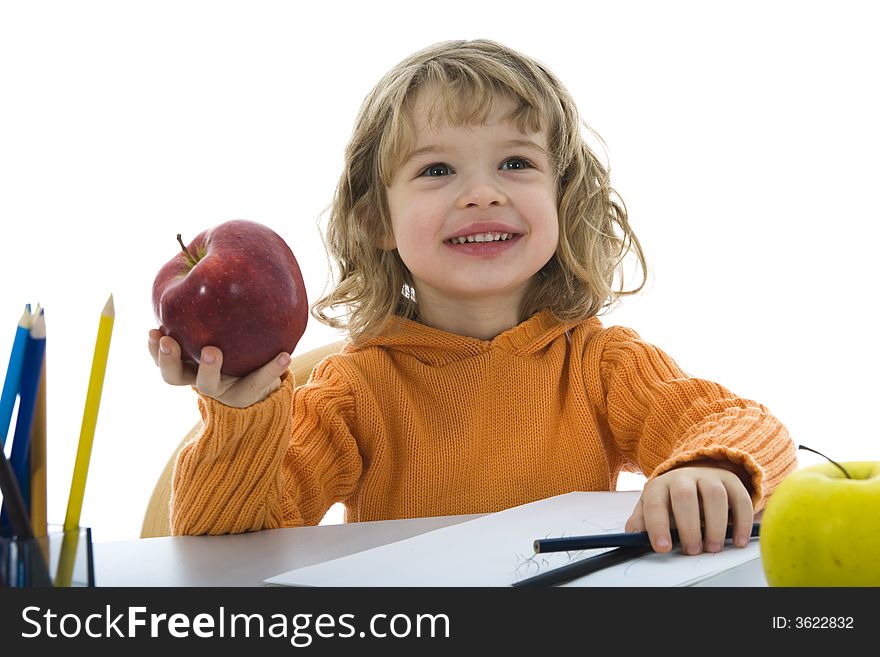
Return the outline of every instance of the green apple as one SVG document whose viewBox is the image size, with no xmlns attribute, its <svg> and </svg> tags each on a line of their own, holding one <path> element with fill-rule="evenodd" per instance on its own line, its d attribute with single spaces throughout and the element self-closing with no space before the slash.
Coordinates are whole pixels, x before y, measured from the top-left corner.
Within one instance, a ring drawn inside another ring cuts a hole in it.
<svg viewBox="0 0 880 657">
<path fill-rule="evenodd" d="M 763 513 L 759 541 L 764 572 L 769 586 L 832 586 L 839 587 L 862 586 L 880 586 L 880 462 L 846 462 L 839 465 L 829 462 L 803 468 L 792 473 L 783 480 L 769 499 Z"/>
</svg>

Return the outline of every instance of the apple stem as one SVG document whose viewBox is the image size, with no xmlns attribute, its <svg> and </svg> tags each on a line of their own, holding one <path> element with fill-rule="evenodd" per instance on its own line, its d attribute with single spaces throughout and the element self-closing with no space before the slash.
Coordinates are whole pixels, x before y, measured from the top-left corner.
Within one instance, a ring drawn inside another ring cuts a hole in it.
<svg viewBox="0 0 880 657">
<path fill-rule="evenodd" d="M 181 237 L 181 234 L 177 234 L 177 240 L 179 243 L 188 263 L 192 267 L 196 265 L 198 261 L 193 257 L 184 244 Z"/>
<path fill-rule="evenodd" d="M 841 470 L 848 479 L 852 479 L 852 478 L 846 469 L 841 465 L 820 452 L 811 448 L 807 447 L 803 445 L 799 445 L 797 449 L 802 449 L 816 454 L 824 458 Z"/>
</svg>

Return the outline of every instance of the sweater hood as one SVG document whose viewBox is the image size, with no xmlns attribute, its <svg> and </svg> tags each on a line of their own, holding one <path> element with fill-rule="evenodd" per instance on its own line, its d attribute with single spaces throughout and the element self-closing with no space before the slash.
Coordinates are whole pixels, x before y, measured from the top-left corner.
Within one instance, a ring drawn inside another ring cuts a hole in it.
<svg viewBox="0 0 880 657">
<path fill-rule="evenodd" d="M 595 328 L 601 328 L 601 323 L 595 317 L 585 321 L 560 321 L 549 311 L 540 311 L 525 321 L 501 333 L 489 341 L 442 331 L 405 318 L 396 318 L 388 331 L 384 334 L 355 345 L 349 345 L 345 350 L 351 352 L 373 348 L 384 348 L 408 354 L 429 365 L 443 365 L 482 354 L 492 349 L 498 349 L 520 356 L 526 356 L 540 352 L 561 335 L 578 325 L 595 324 Z"/>
</svg>

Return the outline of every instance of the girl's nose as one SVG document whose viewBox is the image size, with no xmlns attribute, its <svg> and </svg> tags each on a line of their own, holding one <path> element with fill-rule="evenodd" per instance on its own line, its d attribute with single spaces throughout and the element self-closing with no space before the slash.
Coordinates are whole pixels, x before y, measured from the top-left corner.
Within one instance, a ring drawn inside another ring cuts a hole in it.
<svg viewBox="0 0 880 657">
<path fill-rule="evenodd" d="M 487 208 L 494 205 L 501 206 L 507 204 L 507 199 L 503 192 L 496 186 L 486 181 L 476 181 L 467 185 L 458 200 L 458 207 L 463 209 L 468 207 Z"/>
</svg>

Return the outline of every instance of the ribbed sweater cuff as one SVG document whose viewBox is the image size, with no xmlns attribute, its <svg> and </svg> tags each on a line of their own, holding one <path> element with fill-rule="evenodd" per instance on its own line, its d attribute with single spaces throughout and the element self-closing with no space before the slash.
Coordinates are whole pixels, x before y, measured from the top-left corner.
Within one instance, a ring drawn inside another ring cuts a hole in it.
<svg viewBox="0 0 880 657">
<path fill-rule="evenodd" d="M 794 468 L 796 460 L 792 443 L 784 426 L 761 406 L 751 406 L 746 408 L 734 409 L 708 417 L 705 421 L 693 427 L 682 437 L 672 455 L 662 460 L 650 474 L 650 478 L 654 478 L 682 464 L 704 458 L 728 461 L 743 467 L 751 479 L 750 493 L 755 511 L 760 510 L 766 501 L 766 497 L 786 474 Z"/>
<path fill-rule="evenodd" d="M 285 453 L 291 414 L 292 377 L 285 375 L 280 388 L 258 403 L 246 408 L 232 408 L 210 398 L 200 396 L 199 403 L 204 425 L 197 437 L 182 449 L 173 473 L 172 516 L 172 534 L 212 534 L 235 533 L 281 526 L 278 472 L 278 463 Z"/>
<path fill-rule="evenodd" d="M 653 479 L 677 467 L 684 466 L 705 459 L 720 461 L 726 461 L 742 467 L 745 471 L 750 480 L 749 490 L 754 508 L 758 508 L 764 496 L 764 477 L 763 470 L 752 455 L 741 450 L 722 445 L 708 445 L 696 449 L 679 453 L 662 462 L 654 471 L 648 479 Z"/>
</svg>

